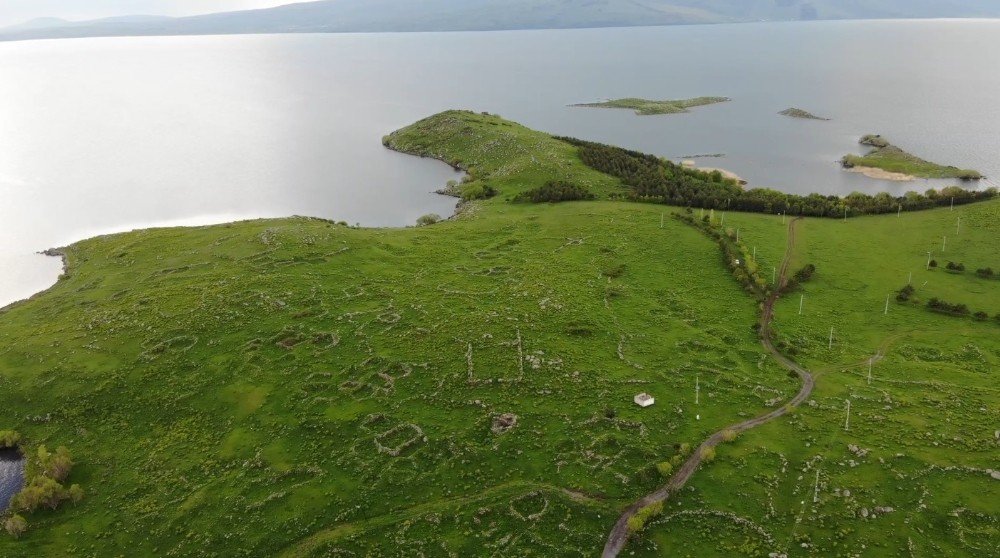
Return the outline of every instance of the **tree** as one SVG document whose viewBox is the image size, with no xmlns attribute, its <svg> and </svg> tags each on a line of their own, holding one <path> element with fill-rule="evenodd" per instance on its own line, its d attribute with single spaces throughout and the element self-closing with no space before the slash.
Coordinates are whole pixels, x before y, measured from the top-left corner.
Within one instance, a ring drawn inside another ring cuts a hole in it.
<svg viewBox="0 0 1000 558">
<path fill-rule="evenodd" d="M 441 217 L 436 214 L 427 214 L 418 218 L 416 222 L 418 226 L 425 226 L 432 225 L 441 221 Z"/>
<path fill-rule="evenodd" d="M 10 535 L 16 539 L 21 537 L 27 530 L 28 526 L 27 522 L 21 515 L 13 514 L 4 521 L 4 528 Z"/>
<path fill-rule="evenodd" d="M 80 503 L 84 497 L 85 493 L 81 486 L 78 484 L 72 484 L 67 491 L 67 495 L 70 500 L 75 504 Z"/>
</svg>

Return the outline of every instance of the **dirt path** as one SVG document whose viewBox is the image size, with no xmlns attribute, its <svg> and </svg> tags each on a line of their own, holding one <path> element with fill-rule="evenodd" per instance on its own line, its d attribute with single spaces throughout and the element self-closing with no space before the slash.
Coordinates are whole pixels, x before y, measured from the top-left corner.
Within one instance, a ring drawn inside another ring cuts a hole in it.
<svg viewBox="0 0 1000 558">
<path fill-rule="evenodd" d="M 740 433 L 771 421 L 785 414 L 802 403 L 810 396 L 815 384 L 813 376 L 809 371 L 786 357 L 774 347 L 771 327 L 774 315 L 774 307 L 780 295 L 781 290 L 787 285 L 788 272 L 795 243 L 795 227 L 800 218 L 792 220 L 788 226 L 788 237 L 785 255 L 780 268 L 779 287 L 765 302 L 761 317 L 760 338 L 763 346 L 783 367 L 796 373 L 802 381 L 802 386 L 799 392 L 784 405 L 768 413 L 730 426 L 712 435 L 700 445 L 682 466 L 675 472 L 666 485 L 628 506 L 616 522 L 609 536 L 602 554 L 602 558 L 616 558 L 626 544 L 628 537 L 628 520 L 644 507 L 667 500 L 672 494 L 680 490 L 700 466 L 704 450 L 718 446 L 724 439 L 725 433 L 729 431 Z"/>
</svg>

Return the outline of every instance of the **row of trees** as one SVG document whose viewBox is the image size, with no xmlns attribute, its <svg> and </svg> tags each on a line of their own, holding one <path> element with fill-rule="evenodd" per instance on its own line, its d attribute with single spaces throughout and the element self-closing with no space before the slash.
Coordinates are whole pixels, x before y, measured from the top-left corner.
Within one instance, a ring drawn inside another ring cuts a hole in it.
<svg viewBox="0 0 1000 558">
<path fill-rule="evenodd" d="M 586 187 L 570 182 L 558 180 L 553 180 L 547 182 L 542 186 L 520 193 L 515 197 L 515 201 L 528 201 L 538 203 L 570 201 L 581 200 L 591 200 L 595 198 L 594 194 L 589 191 Z"/>
<path fill-rule="evenodd" d="M 621 179 L 631 190 L 626 197 L 633 200 L 689 207 L 736 210 L 761 213 L 824 217 L 836 217 L 891 213 L 926 209 L 942 206 L 966 204 L 998 197 L 998 191 L 994 188 L 982 191 L 971 191 L 955 186 L 937 190 L 929 190 L 922 194 L 910 192 L 900 197 L 894 197 L 887 193 L 873 195 L 853 193 L 845 197 L 812 194 L 805 196 L 790 194 L 768 189 L 744 190 L 735 180 L 726 178 L 717 172 L 709 173 L 685 167 L 651 155 L 616 147 L 569 138 L 558 138 L 578 147 L 581 160 L 589 167 Z"/>
</svg>

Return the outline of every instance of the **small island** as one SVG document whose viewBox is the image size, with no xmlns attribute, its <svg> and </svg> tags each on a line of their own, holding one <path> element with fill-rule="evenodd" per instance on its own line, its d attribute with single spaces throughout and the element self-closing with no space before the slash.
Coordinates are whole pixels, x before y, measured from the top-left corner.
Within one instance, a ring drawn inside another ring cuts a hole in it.
<svg viewBox="0 0 1000 558">
<path fill-rule="evenodd" d="M 802 109 L 796 108 L 793 107 L 780 112 L 779 114 L 785 116 L 802 119 L 828 121 L 831 119 L 818 116 Z"/>
<path fill-rule="evenodd" d="M 627 109 L 634 110 L 636 114 L 641 116 L 685 113 L 690 112 L 690 108 L 732 101 L 727 97 L 698 97 L 691 99 L 669 100 L 650 100 L 638 98 L 627 98 L 594 103 L 587 103 L 570 105 L 574 107 L 594 108 Z"/>
<path fill-rule="evenodd" d="M 852 155 L 845 155 L 841 162 L 844 168 L 873 178 L 902 181 L 912 180 L 916 178 L 939 179 L 957 178 L 963 180 L 980 180 L 984 176 L 976 170 L 962 169 L 952 166 L 945 166 L 930 162 L 913 155 L 894 145 L 879 135 L 870 134 L 862 137 L 859 143 L 872 147 L 871 151 L 864 156 Z"/>
</svg>

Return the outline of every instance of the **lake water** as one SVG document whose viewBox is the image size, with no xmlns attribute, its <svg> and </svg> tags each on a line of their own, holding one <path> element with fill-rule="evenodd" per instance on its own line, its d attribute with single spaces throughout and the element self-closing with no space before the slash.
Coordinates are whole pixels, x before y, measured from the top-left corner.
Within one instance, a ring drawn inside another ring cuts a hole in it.
<svg viewBox="0 0 1000 558">
<path fill-rule="evenodd" d="M 130 38 L 0 43 L 0 306 L 49 286 L 61 264 L 34 252 L 100 233 L 171 224 L 200 224 L 263 216 L 310 215 L 375 226 L 406 225 L 424 213 L 450 214 L 455 200 L 430 193 L 455 175 L 446 165 L 387 152 L 380 144 L 381 135 L 448 107 L 495 112 L 541 130 L 616 144 L 674 158 L 696 154 L 727 154 L 700 163 L 730 169 L 756 185 L 803 193 L 926 189 L 931 183 L 885 183 L 841 171 L 835 162 L 845 153 L 858 151 L 857 138 L 875 132 L 930 160 L 1000 174 L 1000 21 L 938 21 L 822 22 L 527 32 Z M 566 105 L 617 97 L 683 98 L 703 95 L 729 96 L 735 101 L 673 116 L 639 117 L 625 111 L 571 108 Z M 797 120 L 775 114 L 793 105 L 833 119 L 829 122 Z"/>
<path fill-rule="evenodd" d="M 10 500 L 16 493 L 20 491 L 24 481 L 24 459 L 16 449 L 0 449 L 0 511 L 5 510 L 8 506 Z"/>
</svg>

